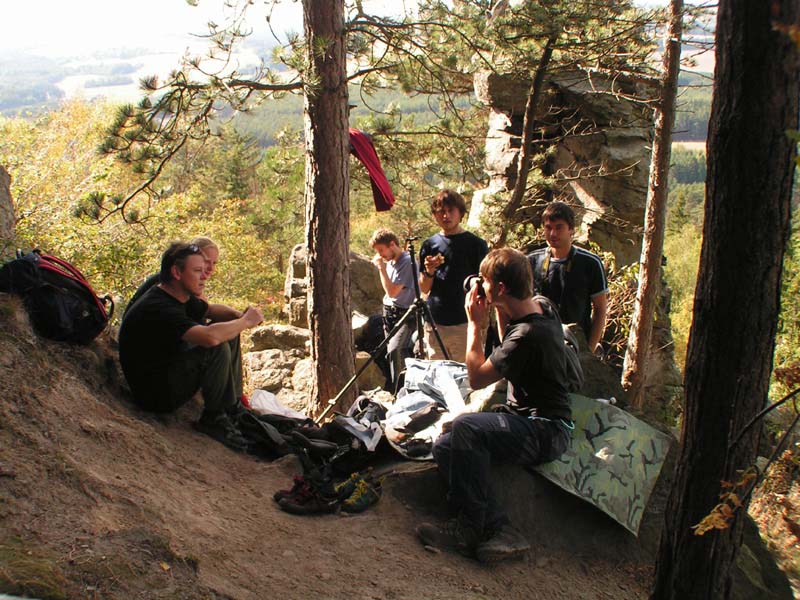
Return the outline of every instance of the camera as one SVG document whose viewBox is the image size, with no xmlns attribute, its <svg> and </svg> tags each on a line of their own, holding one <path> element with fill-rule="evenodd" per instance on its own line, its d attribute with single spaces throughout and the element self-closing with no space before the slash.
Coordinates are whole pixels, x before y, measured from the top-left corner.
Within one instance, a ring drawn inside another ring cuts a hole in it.
<svg viewBox="0 0 800 600">
<path fill-rule="evenodd" d="M 480 298 L 485 298 L 485 291 L 483 288 L 483 279 L 480 275 L 476 274 L 471 275 L 467 276 L 463 283 L 463 288 L 465 293 L 469 293 L 474 286 L 477 285 L 477 293 Z"/>
</svg>

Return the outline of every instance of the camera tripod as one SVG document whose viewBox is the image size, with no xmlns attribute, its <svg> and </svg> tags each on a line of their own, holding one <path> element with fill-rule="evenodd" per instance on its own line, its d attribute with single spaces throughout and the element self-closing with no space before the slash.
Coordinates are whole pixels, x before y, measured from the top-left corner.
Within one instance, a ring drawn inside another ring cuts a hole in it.
<svg viewBox="0 0 800 600">
<path fill-rule="evenodd" d="M 418 358 L 425 357 L 424 324 L 427 317 L 438 344 L 446 360 L 451 359 L 441 338 L 426 302 L 422 297 L 419 285 L 419 273 L 415 255 L 414 242 L 418 237 L 407 237 L 405 241 L 411 261 L 415 299 L 411 305 L 385 336 L 384 340 L 370 353 L 370 357 L 336 395 L 336 396 L 328 401 L 328 405 L 325 409 L 314 421 L 318 424 L 322 422 L 343 396 L 352 386 L 359 377 L 377 357 L 381 355 L 392 339 L 400 332 L 403 327 L 413 319 L 417 335 L 418 351 L 414 354 Z"/>
</svg>

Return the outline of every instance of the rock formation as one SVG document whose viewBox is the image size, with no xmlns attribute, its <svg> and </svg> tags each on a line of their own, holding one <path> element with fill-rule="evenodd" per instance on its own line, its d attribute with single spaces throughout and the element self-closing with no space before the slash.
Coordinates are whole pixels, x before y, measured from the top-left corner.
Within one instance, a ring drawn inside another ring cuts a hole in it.
<svg viewBox="0 0 800 600">
<path fill-rule="evenodd" d="M 639 258 L 652 135 L 652 111 L 640 99 L 651 98 L 654 92 L 651 82 L 620 77 L 613 78 L 587 71 L 564 71 L 550 74 L 536 125 L 543 133 L 534 141 L 536 153 L 547 152 L 544 173 L 557 179 L 558 193 L 570 196 L 579 209 L 578 237 L 581 242 L 594 242 L 607 251 L 613 252 L 619 264 L 631 264 Z M 492 195 L 514 189 L 528 85 L 511 76 L 481 70 L 473 77 L 476 97 L 491 108 L 486 144 L 486 170 L 489 177 L 489 187 L 474 194 L 469 226 L 477 228 Z M 522 210 L 522 217 L 538 225 L 541 206 Z"/>
<path fill-rule="evenodd" d="M 645 100 L 654 97 L 656 90 L 653 80 L 607 75 L 591 71 L 573 70 L 552 73 L 547 80 L 536 124 L 542 133 L 534 142 L 536 153 L 548 153 L 542 170 L 555 179 L 558 194 L 567 196 L 577 208 L 576 236 L 580 243 L 594 242 L 605 251 L 613 253 L 618 266 L 636 263 L 640 257 L 652 138 L 652 111 Z M 487 228 L 481 217 L 489 213 L 493 194 L 507 194 L 515 186 L 528 85 L 511 76 L 481 70 L 473 77 L 476 97 L 491 108 L 486 144 L 486 170 L 489 177 L 489 186 L 473 195 L 469 226 Z M 649 409 L 661 420 L 673 420 L 674 399 L 681 394 L 681 376 L 675 365 L 669 314 L 670 291 L 664 280 L 652 337 L 647 387 Z M 588 352 L 581 355 L 587 374 L 587 395 L 616 395 L 623 390 Z M 522 209 L 522 219 L 539 226 L 541 208 L 546 201 L 543 197 L 540 203 Z"/>
</svg>

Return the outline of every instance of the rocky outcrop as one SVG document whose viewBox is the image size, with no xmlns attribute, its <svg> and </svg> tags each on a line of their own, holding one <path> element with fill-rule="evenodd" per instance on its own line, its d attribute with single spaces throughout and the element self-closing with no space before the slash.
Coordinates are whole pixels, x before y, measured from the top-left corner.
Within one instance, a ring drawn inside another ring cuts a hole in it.
<svg viewBox="0 0 800 600">
<path fill-rule="evenodd" d="M 379 275 L 369 258 L 351 251 L 349 264 L 351 285 L 351 310 L 366 315 L 380 313 L 382 300 L 384 293 L 380 283 Z M 308 282 L 307 265 L 307 253 L 305 244 L 299 244 L 293 248 L 289 262 L 289 269 L 285 280 L 284 293 L 285 302 L 284 311 L 291 325 L 304 328 L 308 328 L 307 293 Z"/>
<path fill-rule="evenodd" d="M 10 191 L 10 186 L 11 180 L 10 176 L 4 167 L 0 166 L 0 261 L 13 257 L 13 250 L 15 246 L 15 213 Z"/>
<path fill-rule="evenodd" d="M 554 73 L 548 77 L 536 125 L 538 131 L 534 151 L 547 156 L 542 167 L 544 174 L 555 179 L 558 193 L 571 198 L 579 208 L 578 241 L 594 242 L 607 251 L 613 252 L 619 265 L 633 263 L 639 258 L 652 136 L 652 111 L 640 100 L 653 97 L 653 82 L 617 76 L 613 78 L 595 72 L 574 70 Z M 476 98 L 491 107 L 486 144 L 486 168 L 489 179 L 489 187 L 474 194 L 469 221 L 470 227 L 480 227 L 482 215 L 491 213 L 492 196 L 512 190 L 515 184 L 523 121 L 528 86 L 511 76 L 483 71 L 474 76 Z M 538 225 L 541 208 L 545 202 L 543 198 L 522 209 L 521 219 Z"/>
</svg>

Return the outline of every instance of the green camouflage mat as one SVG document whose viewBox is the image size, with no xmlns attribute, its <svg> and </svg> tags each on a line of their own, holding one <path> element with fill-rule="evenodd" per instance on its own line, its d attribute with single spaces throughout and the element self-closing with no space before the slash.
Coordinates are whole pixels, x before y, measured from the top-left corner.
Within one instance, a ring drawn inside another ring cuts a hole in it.
<svg viewBox="0 0 800 600">
<path fill-rule="evenodd" d="M 615 406 L 582 396 L 570 394 L 572 412 L 575 423 L 571 448 L 560 459 L 533 469 L 563 489 L 592 503 L 636 535 L 648 500 L 660 472 L 670 444 L 671 438 Z"/>
</svg>

